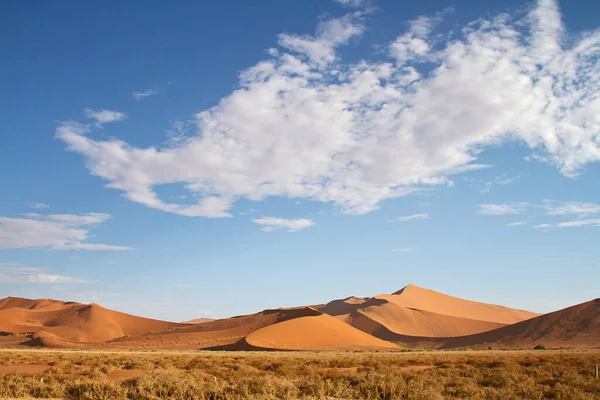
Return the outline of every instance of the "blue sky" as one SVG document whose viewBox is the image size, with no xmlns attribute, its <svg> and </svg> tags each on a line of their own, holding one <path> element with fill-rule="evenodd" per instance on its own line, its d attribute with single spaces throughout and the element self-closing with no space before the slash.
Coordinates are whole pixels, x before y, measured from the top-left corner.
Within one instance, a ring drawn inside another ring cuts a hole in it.
<svg viewBox="0 0 600 400">
<path fill-rule="evenodd" d="M 275 307 L 318 303 L 347 296 L 389 293 L 411 283 L 461 297 L 546 312 L 599 296 L 600 158 L 600 33 L 597 22 L 600 6 L 586 0 L 488 3 L 469 0 L 424 2 L 314 1 L 209 2 L 83 3 L 10 2 L 0 6 L 1 90 L 0 167 L 0 295 L 96 302 L 129 313 L 173 320 L 237 315 Z"/>
</svg>

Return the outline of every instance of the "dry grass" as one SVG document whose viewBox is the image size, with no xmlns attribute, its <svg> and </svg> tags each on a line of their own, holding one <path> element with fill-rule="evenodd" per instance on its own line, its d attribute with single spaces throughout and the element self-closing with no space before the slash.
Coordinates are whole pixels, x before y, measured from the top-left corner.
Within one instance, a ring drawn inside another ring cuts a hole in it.
<svg viewBox="0 0 600 400">
<path fill-rule="evenodd" d="M 47 364 L 49 369 L 41 373 L 7 373 L 0 375 L 0 397 L 34 397 L 80 399 L 239 399 L 253 398 L 314 399 L 444 399 L 448 398 L 525 399 L 600 399 L 600 381 L 594 377 L 594 365 L 600 362 L 600 351 L 477 351 L 378 353 L 230 353 L 122 352 L 118 353 L 61 351 L 0 351 L 0 365 Z"/>
</svg>

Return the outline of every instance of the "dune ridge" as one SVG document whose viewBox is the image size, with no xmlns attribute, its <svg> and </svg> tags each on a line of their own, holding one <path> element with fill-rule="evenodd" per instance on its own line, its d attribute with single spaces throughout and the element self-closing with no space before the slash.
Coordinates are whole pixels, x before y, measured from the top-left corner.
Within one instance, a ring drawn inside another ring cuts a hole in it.
<svg viewBox="0 0 600 400">
<path fill-rule="evenodd" d="M 392 351 L 402 348 L 423 348 L 490 347 L 513 348 L 531 347 L 536 344 L 583 348 L 600 346 L 600 298 L 551 313 L 542 315 L 522 310 L 461 299 L 412 285 L 408 285 L 393 294 L 382 294 L 371 297 L 348 297 L 318 305 L 264 310 L 258 313 L 214 320 L 201 320 L 194 323 L 177 323 L 144 318 L 106 309 L 97 304 L 85 304 L 47 299 L 29 299 L 14 297 L 0 299 L 0 346 L 36 346 L 57 348 L 172 349 L 251 350 L 311 350 L 318 351 L 361 350 L 381 350 Z"/>
</svg>

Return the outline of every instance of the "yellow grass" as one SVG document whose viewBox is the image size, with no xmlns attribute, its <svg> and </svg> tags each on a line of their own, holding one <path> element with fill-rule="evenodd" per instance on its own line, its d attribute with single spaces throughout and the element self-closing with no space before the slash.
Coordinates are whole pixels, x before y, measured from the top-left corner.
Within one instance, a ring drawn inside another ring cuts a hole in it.
<svg viewBox="0 0 600 400">
<path fill-rule="evenodd" d="M 595 378 L 595 365 L 600 363 L 600 351 L 479 351 L 368 353 L 327 353 L 293 352 L 282 353 L 154 352 L 36 351 L 0 350 L 0 366 L 12 365 L 25 371 L 29 364 L 46 365 L 47 371 L 32 374 L 11 372 L 0 375 L 0 397 L 30 397 L 84 399 L 275 399 L 444 399 L 448 398 L 487 399 L 600 399 L 600 381 Z"/>
</svg>

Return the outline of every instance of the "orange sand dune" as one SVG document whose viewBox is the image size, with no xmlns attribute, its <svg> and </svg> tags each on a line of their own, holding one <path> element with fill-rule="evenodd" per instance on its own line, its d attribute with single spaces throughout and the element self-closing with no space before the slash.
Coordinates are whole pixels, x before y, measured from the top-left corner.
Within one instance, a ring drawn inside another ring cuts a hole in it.
<svg viewBox="0 0 600 400">
<path fill-rule="evenodd" d="M 125 349 L 209 349 L 232 350 L 393 350 L 399 347 L 417 348 L 494 347 L 513 348 L 530 347 L 534 345 L 580 347 L 600 347 L 600 299 L 541 316 L 529 312 L 464 300 L 410 285 L 391 295 L 379 295 L 372 298 L 351 297 L 312 307 L 302 307 L 265 310 L 259 313 L 193 324 L 180 324 L 138 317 L 106 309 L 96 304 L 89 305 L 45 299 L 33 300 L 12 297 L 0 300 L 0 346 L 28 345 L 50 347 L 91 347 Z"/>
<path fill-rule="evenodd" d="M 358 310 L 348 316 L 346 321 L 351 325 L 367 333 L 374 334 L 378 330 L 378 326 L 383 326 L 394 333 L 411 336 L 436 337 L 460 336 L 483 332 L 505 326 L 505 324 L 470 319 L 444 315 L 422 310 L 407 308 L 385 300 L 373 299 L 366 303 L 364 308 Z"/>
<path fill-rule="evenodd" d="M 319 311 L 311 307 L 297 307 L 266 310 L 259 313 L 211 321 L 200 324 L 181 326 L 146 335 L 140 335 L 117 339 L 109 344 L 113 347 L 121 347 L 142 348 L 152 346 L 156 348 L 169 348 L 188 349 L 211 348 L 228 345 L 238 342 L 253 332 L 265 327 L 288 320 L 307 316 L 322 315 Z"/>
<path fill-rule="evenodd" d="M 32 334 L 31 340 L 21 343 L 29 346 L 38 346 L 52 348 L 66 348 L 73 347 L 73 345 L 62 340 L 55 335 L 49 332 L 45 331 L 39 331 Z"/>
<path fill-rule="evenodd" d="M 550 347 L 600 348 L 600 298 L 560 310 L 488 332 L 448 340 L 442 347 L 448 348 L 465 346 L 474 347 L 485 347 L 490 346 L 506 348 L 520 348 L 533 346 L 539 344 Z"/>
<path fill-rule="evenodd" d="M 346 315 L 351 313 L 355 311 L 366 302 L 371 299 L 367 297 L 364 298 L 352 296 L 344 299 L 334 300 L 321 307 L 317 308 L 322 312 L 334 316 L 342 315 Z"/>
<path fill-rule="evenodd" d="M 379 339 L 352 327 L 327 314 L 313 316 L 301 317 L 274 324 L 256 331 L 247 336 L 244 341 L 248 349 L 259 350 L 314 350 L 318 351 L 355 350 L 390 350 L 399 349 L 395 345 Z"/>
<path fill-rule="evenodd" d="M 375 296 L 375 298 L 385 300 L 407 308 L 431 312 L 444 315 L 503 324 L 511 324 L 535 317 L 539 315 L 528 311 L 512 309 L 507 307 L 466 300 L 450 296 L 437 292 L 412 285 L 409 285 L 391 295 L 386 294 Z"/>
<path fill-rule="evenodd" d="M 33 336 L 28 344 L 50 345 L 54 347 L 64 346 L 64 342 L 78 343 L 101 342 L 128 335 L 134 335 L 154 331 L 163 330 L 181 325 L 173 323 L 138 317 L 106 309 L 96 304 L 86 305 L 73 302 L 68 303 L 51 300 L 32 300 L 16 298 L 0 299 L 0 331 L 10 334 L 29 334 Z"/>
<path fill-rule="evenodd" d="M 487 331 L 537 316 L 535 313 L 460 299 L 412 285 L 409 285 L 391 295 L 383 294 L 370 298 L 349 297 L 345 299 L 332 301 L 319 309 L 365 332 L 381 338 L 396 338 L 396 336 L 437 337 L 449 337 L 469 335 Z"/>
<path fill-rule="evenodd" d="M 0 300 L 0 310 L 11 308 L 18 308 L 32 310 L 42 310 L 49 311 L 62 309 L 70 307 L 73 305 L 81 305 L 80 303 L 70 302 L 66 302 L 48 299 L 30 299 L 15 297 L 8 297 Z"/>
</svg>

